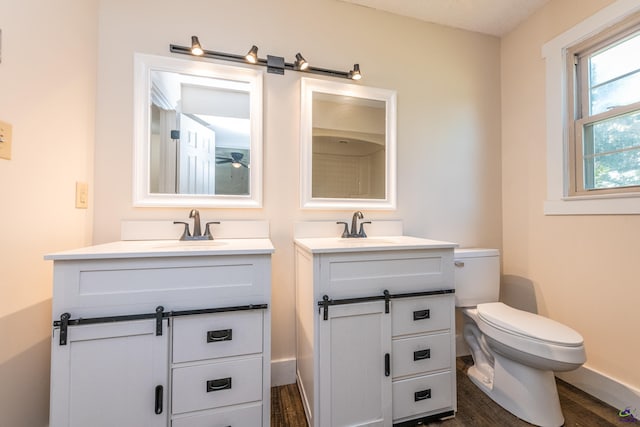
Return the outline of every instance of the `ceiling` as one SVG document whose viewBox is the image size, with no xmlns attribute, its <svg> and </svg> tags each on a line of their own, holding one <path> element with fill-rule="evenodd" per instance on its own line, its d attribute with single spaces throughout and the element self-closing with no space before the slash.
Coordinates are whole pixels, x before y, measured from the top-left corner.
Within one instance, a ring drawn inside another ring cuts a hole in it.
<svg viewBox="0 0 640 427">
<path fill-rule="evenodd" d="M 418 19 L 424 21 L 496 36 L 500 37 L 508 33 L 550 0 L 340 0 L 345 2 L 368 7 Z"/>
</svg>

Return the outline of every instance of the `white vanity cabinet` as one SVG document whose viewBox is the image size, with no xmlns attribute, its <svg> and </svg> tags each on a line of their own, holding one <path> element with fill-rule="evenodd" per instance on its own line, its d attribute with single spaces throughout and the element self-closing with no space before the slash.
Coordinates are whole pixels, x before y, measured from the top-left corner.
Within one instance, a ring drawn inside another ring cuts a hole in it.
<svg viewBox="0 0 640 427">
<path fill-rule="evenodd" d="M 270 319 L 271 255 L 273 248 L 268 239 L 243 239 L 240 243 L 230 240 L 201 245 L 180 245 L 175 242 L 119 242 L 49 255 L 54 262 L 53 315 L 50 427 L 118 427 L 163 426 L 186 427 L 270 426 Z"/>
<path fill-rule="evenodd" d="M 331 238 L 310 238 L 295 240 L 297 331 L 297 379 L 309 425 L 315 427 L 374 426 L 414 426 L 419 423 L 454 415 L 456 410 L 453 256 L 454 244 L 414 238 L 396 238 L 393 244 L 383 239 L 371 239 L 371 244 L 363 241 L 353 243 Z"/>
</svg>

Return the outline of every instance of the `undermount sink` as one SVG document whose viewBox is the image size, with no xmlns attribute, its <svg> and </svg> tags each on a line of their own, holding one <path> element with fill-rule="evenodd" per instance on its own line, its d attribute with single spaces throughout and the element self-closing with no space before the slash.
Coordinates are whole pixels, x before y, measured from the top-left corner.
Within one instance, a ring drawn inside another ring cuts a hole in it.
<svg viewBox="0 0 640 427">
<path fill-rule="evenodd" d="M 161 249 L 169 249 L 173 248 L 178 249 L 187 249 L 192 247 L 200 249 L 208 247 L 213 247 L 225 245 L 228 243 L 214 240 L 193 240 L 191 241 L 182 241 L 168 242 L 164 242 L 155 246 L 156 248 Z"/>
<path fill-rule="evenodd" d="M 397 239 L 391 238 L 338 238 L 337 241 L 341 244 L 349 246 L 365 246 L 381 244 L 392 244 L 397 242 Z"/>
<path fill-rule="evenodd" d="M 313 253 L 330 252 L 344 252 L 363 251 L 386 250 L 398 250 L 427 248 L 456 247 L 454 243 L 438 241 L 410 236 L 382 236 L 378 237 L 356 238 L 327 237 L 309 238 L 299 238 L 295 239 L 296 244 Z"/>
</svg>

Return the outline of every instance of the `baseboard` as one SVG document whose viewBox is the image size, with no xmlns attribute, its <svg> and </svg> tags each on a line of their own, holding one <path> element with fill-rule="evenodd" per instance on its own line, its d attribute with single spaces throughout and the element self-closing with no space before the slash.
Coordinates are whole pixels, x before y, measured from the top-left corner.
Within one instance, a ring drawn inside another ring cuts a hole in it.
<svg viewBox="0 0 640 427">
<path fill-rule="evenodd" d="M 556 373 L 557 377 L 614 407 L 620 410 L 628 408 L 635 412 L 634 416 L 640 416 L 640 390 L 632 387 L 622 382 L 586 366 L 582 366 L 576 370 L 568 372 L 560 372 Z"/>
<path fill-rule="evenodd" d="M 290 358 L 288 359 L 272 360 L 271 365 L 271 385 L 272 387 L 296 383 L 296 358 Z"/>
</svg>

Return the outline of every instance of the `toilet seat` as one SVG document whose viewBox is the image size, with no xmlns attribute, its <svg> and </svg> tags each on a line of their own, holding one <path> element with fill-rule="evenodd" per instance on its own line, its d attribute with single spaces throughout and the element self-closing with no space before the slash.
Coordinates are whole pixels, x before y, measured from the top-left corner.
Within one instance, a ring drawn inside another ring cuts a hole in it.
<svg viewBox="0 0 640 427">
<path fill-rule="evenodd" d="M 528 339 L 537 341 L 541 343 L 547 343 L 555 346 L 578 347 L 583 346 L 583 337 L 576 331 L 565 325 L 548 318 L 535 314 L 516 309 L 499 302 L 489 303 L 478 304 L 477 309 L 478 317 L 491 326 L 504 332 Z"/>
</svg>

